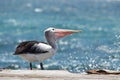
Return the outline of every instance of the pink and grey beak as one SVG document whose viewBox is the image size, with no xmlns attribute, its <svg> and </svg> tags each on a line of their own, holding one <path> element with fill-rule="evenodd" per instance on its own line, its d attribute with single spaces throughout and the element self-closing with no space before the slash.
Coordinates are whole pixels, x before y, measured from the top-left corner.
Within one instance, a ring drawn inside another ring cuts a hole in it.
<svg viewBox="0 0 120 80">
<path fill-rule="evenodd" d="M 81 32 L 81 30 L 73 30 L 61 29 L 55 29 L 55 35 L 57 38 L 61 38 L 74 33 Z"/>
</svg>

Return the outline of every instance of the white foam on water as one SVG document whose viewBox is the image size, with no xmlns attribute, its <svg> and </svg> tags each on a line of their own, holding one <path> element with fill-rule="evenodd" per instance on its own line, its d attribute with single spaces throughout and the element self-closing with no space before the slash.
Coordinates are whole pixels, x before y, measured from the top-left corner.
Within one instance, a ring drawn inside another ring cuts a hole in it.
<svg viewBox="0 0 120 80">
<path fill-rule="evenodd" d="M 31 3 L 27 3 L 26 6 L 28 7 L 32 7 L 32 4 Z"/>
<path fill-rule="evenodd" d="M 39 13 L 43 12 L 43 9 L 41 8 L 36 8 L 33 10 L 37 13 Z"/>
<path fill-rule="evenodd" d="M 15 26 L 19 25 L 19 24 L 16 19 L 12 18 L 5 20 L 4 22 L 6 23 L 10 23 L 14 25 Z"/>
<path fill-rule="evenodd" d="M 101 45 L 103 46 L 100 46 L 96 49 L 102 51 L 103 51 L 107 53 L 116 53 L 120 52 L 120 49 L 115 49 L 110 47 L 106 45 Z"/>
</svg>

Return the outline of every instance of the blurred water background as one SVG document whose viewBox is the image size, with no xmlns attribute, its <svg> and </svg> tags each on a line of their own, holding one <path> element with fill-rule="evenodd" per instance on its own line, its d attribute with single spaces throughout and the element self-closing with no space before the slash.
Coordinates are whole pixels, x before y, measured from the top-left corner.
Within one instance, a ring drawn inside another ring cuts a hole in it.
<svg viewBox="0 0 120 80">
<path fill-rule="evenodd" d="M 61 28 L 66 29 L 75 29 L 82 30 L 82 33 L 79 33 L 69 36 L 58 41 L 58 44 L 59 48 L 57 54 L 56 54 L 48 60 L 44 61 L 44 65 L 45 69 L 51 70 L 55 69 L 60 70 L 65 69 L 71 72 L 84 72 L 85 70 L 94 69 L 108 69 L 113 70 L 120 71 L 120 1 L 118 0 L 0 0 L 0 68 L 17 69 L 25 69 L 29 68 L 29 64 L 25 61 L 20 58 L 21 57 L 15 56 L 13 54 L 14 52 L 16 47 L 20 42 L 28 40 L 32 40 L 45 41 L 44 34 L 44 30 L 48 28 L 49 27 Z M 34 62 L 34 68 L 40 68 L 38 62 Z"/>
</svg>

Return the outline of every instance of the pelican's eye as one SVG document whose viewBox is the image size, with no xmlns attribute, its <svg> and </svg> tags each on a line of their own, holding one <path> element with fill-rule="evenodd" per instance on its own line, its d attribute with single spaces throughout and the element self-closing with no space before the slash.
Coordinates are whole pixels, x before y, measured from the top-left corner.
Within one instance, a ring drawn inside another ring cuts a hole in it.
<svg viewBox="0 0 120 80">
<path fill-rule="evenodd" d="M 54 28 L 50 30 L 52 31 L 52 32 L 56 30 Z"/>
</svg>

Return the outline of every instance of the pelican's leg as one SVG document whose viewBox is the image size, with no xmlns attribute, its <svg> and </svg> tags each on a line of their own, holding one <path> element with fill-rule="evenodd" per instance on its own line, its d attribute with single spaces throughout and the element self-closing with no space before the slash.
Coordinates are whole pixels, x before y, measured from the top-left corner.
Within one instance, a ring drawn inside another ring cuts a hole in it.
<svg viewBox="0 0 120 80">
<path fill-rule="evenodd" d="M 32 70 L 32 63 L 30 61 L 30 70 Z"/>
<path fill-rule="evenodd" d="M 44 70 L 43 63 L 40 63 L 41 70 Z"/>
</svg>

